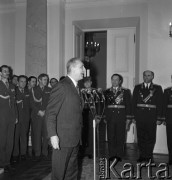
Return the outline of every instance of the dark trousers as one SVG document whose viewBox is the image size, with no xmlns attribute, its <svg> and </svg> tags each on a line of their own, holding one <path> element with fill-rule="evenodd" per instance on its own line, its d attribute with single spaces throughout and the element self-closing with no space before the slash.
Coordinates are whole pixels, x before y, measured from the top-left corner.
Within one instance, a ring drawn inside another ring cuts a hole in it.
<svg viewBox="0 0 172 180">
<path fill-rule="evenodd" d="M 28 136 L 29 124 L 29 120 L 27 123 L 27 121 L 25 122 L 18 122 L 20 123 L 16 124 L 15 131 L 14 146 L 13 152 L 13 156 L 18 156 L 20 152 L 21 155 L 26 155 L 27 151 L 28 143 Z"/>
<path fill-rule="evenodd" d="M 126 137 L 126 126 L 125 111 L 123 112 L 124 111 L 119 112 L 115 109 L 113 110 L 109 110 L 107 116 L 106 115 L 107 124 L 107 128 L 108 142 L 109 156 L 111 157 L 113 156 L 122 157 L 124 153 L 124 145 Z"/>
<path fill-rule="evenodd" d="M 140 108 L 139 109 L 137 113 L 136 120 L 137 133 L 138 141 L 138 147 L 140 152 L 140 156 L 144 158 L 150 158 L 152 157 L 155 144 L 156 140 L 156 126 L 157 128 L 156 121 L 156 109 Z"/>
<path fill-rule="evenodd" d="M 0 122 L 0 168 L 5 167 L 5 166 L 10 164 L 10 160 L 12 152 L 13 146 L 14 132 L 15 124 L 13 123 L 4 122 Z"/>
<path fill-rule="evenodd" d="M 60 150 L 54 150 L 53 148 L 52 159 L 52 180 L 77 180 L 78 176 L 78 160 L 77 156 L 78 156 L 79 145 L 75 147 L 61 147 Z"/>
<path fill-rule="evenodd" d="M 88 109 L 84 109 L 83 112 L 83 123 L 82 138 L 82 142 L 84 149 L 84 153 L 87 155 L 93 155 L 93 115 L 92 115 L 90 110 Z"/>
<path fill-rule="evenodd" d="M 167 145 L 169 153 L 169 160 L 172 160 L 172 136 L 171 138 L 172 134 L 172 123 L 169 123 L 168 120 L 166 125 L 167 137 Z"/>
<path fill-rule="evenodd" d="M 32 128 L 33 132 L 33 145 L 35 156 L 40 156 L 41 154 L 47 156 L 48 154 L 48 145 L 47 130 L 46 125 L 45 118 L 40 117 L 36 116 L 38 117 L 32 118 L 33 124 L 33 130 Z"/>
</svg>

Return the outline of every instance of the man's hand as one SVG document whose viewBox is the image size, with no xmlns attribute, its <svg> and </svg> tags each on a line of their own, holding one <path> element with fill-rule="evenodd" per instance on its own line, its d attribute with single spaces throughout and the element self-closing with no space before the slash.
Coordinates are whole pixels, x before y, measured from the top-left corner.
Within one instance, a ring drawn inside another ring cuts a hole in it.
<svg viewBox="0 0 172 180">
<path fill-rule="evenodd" d="M 162 124 L 166 126 L 166 121 L 162 121 L 164 122 Z"/>
<path fill-rule="evenodd" d="M 45 115 L 45 111 L 43 111 L 39 110 L 38 112 L 38 116 L 43 117 Z"/>
<path fill-rule="evenodd" d="M 101 117 L 97 115 L 95 117 L 96 124 L 99 124 L 101 120 Z"/>
<path fill-rule="evenodd" d="M 157 125 L 161 125 L 162 123 L 163 122 L 158 120 L 156 123 Z"/>
<path fill-rule="evenodd" d="M 18 118 L 16 118 L 15 124 L 19 123 L 18 122 Z"/>
<path fill-rule="evenodd" d="M 60 138 L 56 135 L 57 136 L 52 136 L 50 139 L 52 147 L 55 149 L 56 149 L 60 150 L 59 139 Z"/>
<path fill-rule="evenodd" d="M 129 131 L 131 123 L 131 122 L 128 118 L 126 121 L 126 130 Z"/>
<path fill-rule="evenodd" d="M 132 123 L 136 124 L 136 120 L 134 119 L 132 119 Z"/>
</svg>

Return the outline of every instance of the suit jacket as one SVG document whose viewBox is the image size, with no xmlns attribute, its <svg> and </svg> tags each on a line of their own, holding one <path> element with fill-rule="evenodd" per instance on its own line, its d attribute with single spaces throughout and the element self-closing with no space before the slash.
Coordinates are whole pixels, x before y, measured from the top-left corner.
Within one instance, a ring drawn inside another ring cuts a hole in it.
<svg viewBox="0 0 172 180">
<path fill-rule="evenodd" d="M 46 111 L 46 118 L 48 135 L 49 137 L 53 136 L 58 135 L 58 136 L 60 140 L 60 146 L 63 147 L 75 147 L 79 143 L 81 139 L 82 117 L 82 105 L 81 99 L 76 88 L 73 83 L 69 77 L 67 77 L 62 81 L 61 81 L 53 88 L 51 92 L 50 97 Z"/>
<path fill-rule="evenodd" d="M 9 83 L 9 88 L 7 88 L 3 81 L 0 81 L 0 127 L 2 122 L 2 124 L 14 123 L 16 122 L 16 118 L 18 118 L 18 116 L 15 97 L 16 96 L 15 87 L 14 85 L 10 84 Z"/>
</svg>

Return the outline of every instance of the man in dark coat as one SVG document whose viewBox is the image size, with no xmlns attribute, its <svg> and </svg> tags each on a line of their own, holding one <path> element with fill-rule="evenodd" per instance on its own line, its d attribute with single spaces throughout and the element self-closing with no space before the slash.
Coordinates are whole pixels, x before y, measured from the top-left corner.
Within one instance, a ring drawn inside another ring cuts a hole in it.
<svg viewBox="0 0 172 180">
<path fill-rule="evenodd" d="M 51 93 L 49 102 L 46 111 L 46 116 L 48 135 L 50 139 L 53 149 L 52 160 L 52 180 L 77 180 L 78 171 L 78 167 L 77 158 L 81 137 L 82 121 L 82 101 L 79 94 L 77 85 L 78 81 L 82 79 L 84 72 L 84 68 L 83 64 L 81 60 L 77 58 L 73 58 L 68 61 L 67 66 L 67 77 L 61 81 L 53 88 Z"/>
<path fill-rule="evenodd" d="M 18 87 L 16 87 L 16 99 L 18 114 L 18 123 L 16 124 L 15 131 L 15 138 L 13 152 L 13 162 L 15 162 L 19 160 L 19 155 L 21 155 L 21 160 L 26 160 L 26 156 L 28 143 L 28 133 L 29 129 L 30 111 L 30 96 L 29 91 L 26 87 L 27 82 L 27 78 L 25 75 L 21 75 L 19 76 L 18 77 Z"/>
<path fill-rule="evenodd" d="M 32 160 L 38 161 L 36 160 L 40 160 L 42 154 L 44 160 L 48 158 L 48 144 L 47 131 L 45 119 L 45 110 L 47 106 L 49 98 L 50 92 L 51 92 L 51 88 L 47 86 L 48 82 L 48 75 L 46 74 L 40 74 L 38 77 L 38 86 L 32 88 L 31 93 L 31 106 L 32 110 L 31 114 L 33 135 L 34 140 L 33 141 L 34 144 L 33 145 L 35 156 L 36 157 Z"/>
<path fill-rule="evenodd" d="M 153 151 L 156 140 L 156 126 L 161 124 L 162 110 L 162 106 L 163 94 L 162 87 L 159 85 L 153 84 L 154 73 L 148 70 L 143 72 L 143 78 L 144 82 L 140 84 L 135 86 L 133 93 L 133 111 L 135 118 L 137 130 L 138 143 L 138 147 L 140 152 L 140 156 L 138 160 L 138 162 L 153 160 Z"/>
<path fill-rule="evenodd" d="M 9 74 L 9 67 L 5 65 L 4 65 L 0 67 L 1 78 L 0 83 L 0 173 L 7 172 L 8 172 L 12 169 L 10 165 L 10 160 L 12 152 L 13 146 L 14 133 L 15 123 L 17 123 L 17 111 L 15 97 L 15 86 L 11 84 L 8 82 Z"/>
<path fill-rule="evenodd" d="M 106 106 L 105 112 L 107 124 L 108 145 L 110 160 L 112 160 L 116 158 L 118 161 L 121 161 L 124 154 L 124 146 L 126 138 L 126 129 L 128 129 L 128 127 L 131 121 L 131 94 L 130 90 L 122 87 L 123 79 L 123 77 L 119 74 L 112 74 L 111 79 L 112 87 L 106 90 L 104 94 L 105 94 Z"/>
</svg>

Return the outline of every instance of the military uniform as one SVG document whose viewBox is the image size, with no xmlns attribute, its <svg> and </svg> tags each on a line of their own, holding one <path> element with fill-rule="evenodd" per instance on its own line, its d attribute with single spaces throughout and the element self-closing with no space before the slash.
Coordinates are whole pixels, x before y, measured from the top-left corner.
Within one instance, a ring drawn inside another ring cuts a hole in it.
<svg viewBox="0 0 172 180">
<path fill-rule="evenodd" d="M 124 145 L 126 138 L 126 121 L 127 119 L 131 119 L 131 93 L 129 89 L 126 89 L 122 87 L 118 87 L 116 91 L 113 87 L 111 88 L 106 90 L 104 94 L 105 94 L 106 103 L 106 107 L 105 112 L 107 124 L 108 146 L 109 150 L 109 156 L 111 157 L 115 157 L 113 156 L 120 158 L 123 156 L 124 149 Z"/>
<path fill-rule="evenodd" d="M 10 83 L 8 88 L 3 81 L 0 81 L 0 168 L 2 168 L 9 165 L 13 147 L 14 131 L 16 121 L 17 117 L 17 111 L 15 97 L 15 89 L 14 85 L 11 84 Z"/>
<path fill-rule="evenodd" d="M 42 150 L 42 155 L 47 156 L 48 154 L 48 146 L 47 131 L 45 119 L 45 115 L 44 117 L 40 117 L 38 114 L 39 110 L 44 111 L 46 111 L 45 110 L 47 106 L 51 90 L 52 89 L 46 86 L 42 90 L 39 85 L 31 89 L 31 101 L 32 113 L 31 111 L 32 124 L 33 130 L 32 128 L 33 134 L 33 144 L 35 156 L 38 157 L 41 155 L 41 148 Z"/>
<path fill-rule="evenodd" d="M 162 104 L 163 92 L 161 86 L 151 83 L 149 88 L 145 88 L 145 86 L 143 82 L 142 84 L 136 85 L 133 92 L 133 112 L 135 117 L 137 130 L 138 143 L 138 147 L 140 152 L 140 159 L 147 159 L 152 158 L 154 146 L 156 141 L 156 122 L 157 120 L 161 120 L 162 110 Z"/>
<path fill-rule="evenodd" d="M 167 138 L 167 143 L 169 154 L 169 161 L 172 161 L 172 137 L 171 139 L 172 131 L 172 87 L 170 87 L 164 90 L 163 103 L 163 115 L 165 119 L 166 124 Z"/>
<path fill-rule="evenodd" d="M 17 86 L 16 91 L 16 99 L 18 114 L 18 123 L 16 124 L 15 133 L 15 139 L 14 144 L 13 155 L 14 157 L 19 156 L 19 151 L 21 155 L 26 155 L 27 151 L 28 137 L 29 126 L 30 114 L 30 95 L 28 89 L 24 89 L 23 92 Z M 20 146 L 20 151 L 19 149 Z"/>
</svg>

